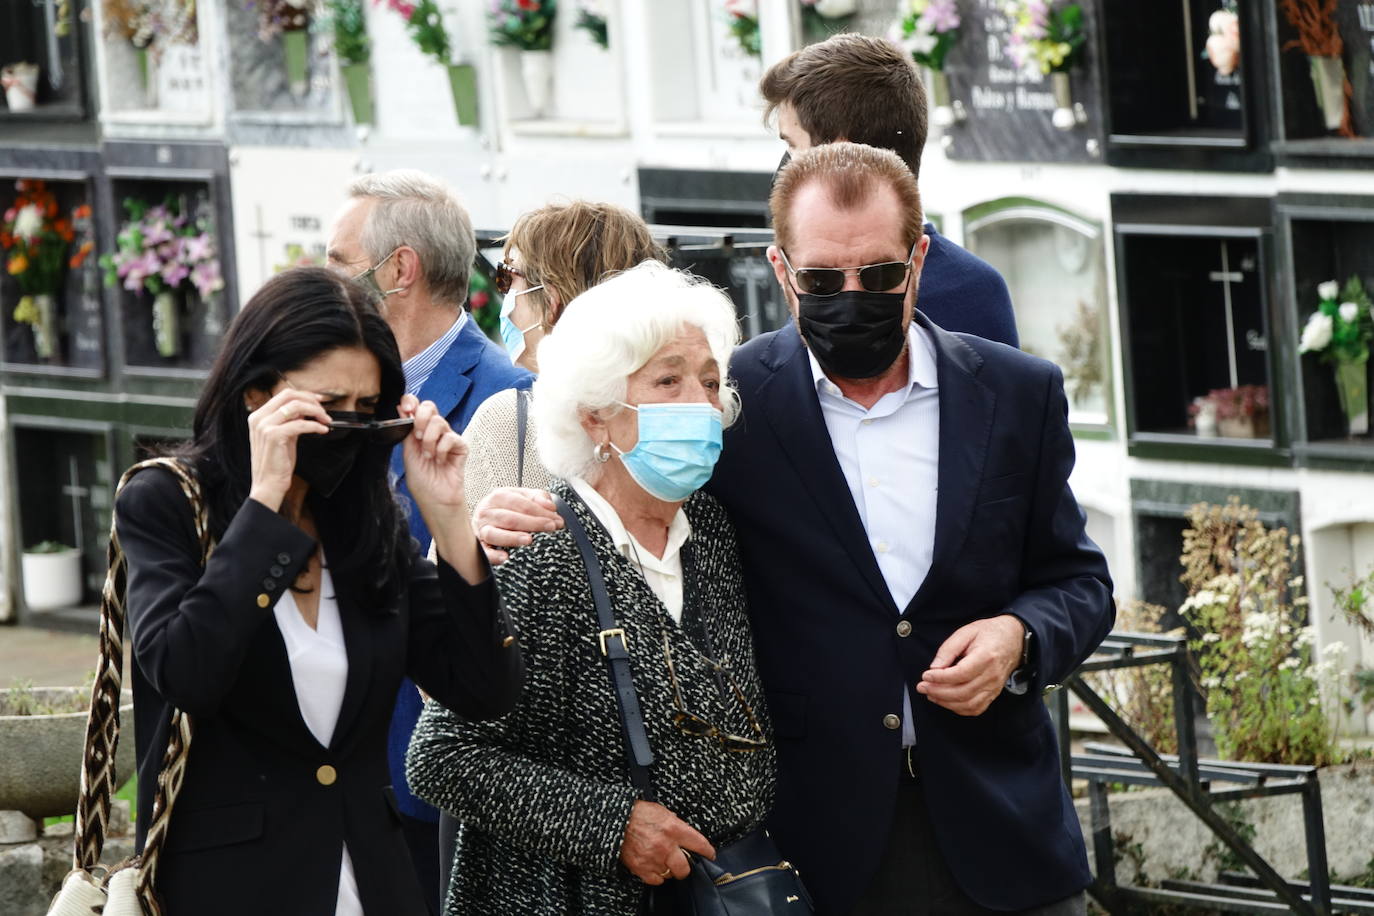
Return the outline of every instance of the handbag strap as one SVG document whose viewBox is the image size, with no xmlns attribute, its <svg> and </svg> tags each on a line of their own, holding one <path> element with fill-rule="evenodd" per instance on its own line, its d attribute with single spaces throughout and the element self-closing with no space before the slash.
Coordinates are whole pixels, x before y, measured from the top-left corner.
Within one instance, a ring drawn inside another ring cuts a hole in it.
<svg viewBox="0 0 1374 916">
<path fill-rule="evenodd" d="M 119 710 L 122 684 L 127 585 L 127 562 L 118 539 L 116 520 L 112 514 L 107 575 L 102 592 L 99 657 L 92 696 L 75 821 L 74 868 L 92 870 L 99 862 L 108 825 L 113 794 L 117 788 L 115 762 L 120 730 Z M 153 916 L 159 911 L 151 891 L 172 808 L 182 781 L 192 733 L 190 717 L 178 710 L 172 711 L 171 726 L 154 799 L 153 816 L 140 861 L 139 892 Z M 166 457 L 146 460 L 131 467 L 120 479 L 115 497 L 137 472 L 156 466 L 175 474 L 192 509 L 197 539 L 201 548 L 202 564 L 207 563 L 214 546 L 209 532 L 208 515 L 198 482 L 183 462 Z"/>
<path fill-rule="evenodd" d="M 586 568 L 600 628 L 598 638 L 600 649 L 607 662 L 612 689 L 616 697 L 622 730 L 627 748 L 627 759 L 631 781 L 644 800 L 653 801 L 654 795 L 648 769 L 654 759 L 648 740 L 640 705 L 633 685 L 625 630 L 619 626 L 609 600 L 599 560 L 583 524 L 565 500 L 553 494 L 555 506 L 577 544 Z"/>
<path fill-rule="evenodd" d="M 528 421 L 528 392 L 524 389 L 516 389 L 517 408 L 517 486 L 523 487 L 523 476 L 525 461 L 526 439 L 526 433 Z"/>
</svg>

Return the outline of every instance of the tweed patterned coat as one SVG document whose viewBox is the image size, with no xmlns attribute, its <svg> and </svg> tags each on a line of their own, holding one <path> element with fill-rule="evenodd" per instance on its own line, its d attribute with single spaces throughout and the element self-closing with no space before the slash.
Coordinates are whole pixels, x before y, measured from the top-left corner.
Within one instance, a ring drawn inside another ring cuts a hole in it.
<svg viewBox="0 0 1374 916">
<path fill-rule="evenodd" d="M 572 535 L 562 531 L 538 535 L 497 570 L 498 585 L 520 636 L 528 676 L 518 708 L 496 721 L 466 722 L 433 701 L 427 703 L 409 748 L 407 774 L 417 795 L 461 820 L 446 916 L 503 916 L 523 914 L 628 916 L 637 912 L 643 884 L 619 864 L 619 851 L 636 792 L 631 783 L 616 702 L 597 638 L 599 628 L 586 572 Z M 771 740 L 753 653 L 733 528 L 721 506 L 700 492 L 684 503 L 692 534 L 683 550 L 684 608 L 681 625 L 674 622 L 634 565 L 620 555 L 585 503 L 561 480 L 553 488 L 582 519 L 599 556 L 612 606 L 627 635 L 633 679 L 656 760 L 650 769 L 657 800 L 718 845 L 733 841 L 761 824 L 771 807 L 775 786 L 775 751 L 728 752 L 716 740 L 686 736 L 673 726 L 674 701 L 664 655 L 663 634 L 666 630 L 686 708 L 732 734 L 753 735 L 742 705 L 703 660 L 702 624 L 718 659 L 731 671 Z"/>
</svg>

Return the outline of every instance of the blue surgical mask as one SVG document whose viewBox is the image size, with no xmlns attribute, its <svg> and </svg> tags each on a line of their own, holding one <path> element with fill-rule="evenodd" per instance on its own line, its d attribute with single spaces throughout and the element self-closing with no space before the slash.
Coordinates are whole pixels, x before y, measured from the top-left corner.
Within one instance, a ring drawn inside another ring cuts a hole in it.
<svg viewBox="0 0 1374 916">
<path fill-rule="evenodd" d="M 637 406 L 623 405 L 638 412 L 638 443 L 627 453 L 612 445 L 631 477 L 649 494 L 666 502 L 679 502 L 686 499 L 709 480 L 721 452 L 723 432 L 723 412 L 708 403 L 656 403 Z"/>
<path fill-rule="evenodd" d="M 515 325 L 511 317 L 518 296 L 542 289 L 542 284 L 514 293 L 508 294 L 503 301 L 500 316 L 500 332 L 503 343 L 513 364 L 517 362 L 526 349 L 525 334 L 539 326 L 540 322 L 531 325 L 527 328 L 521 329 Z"/>
</svg>

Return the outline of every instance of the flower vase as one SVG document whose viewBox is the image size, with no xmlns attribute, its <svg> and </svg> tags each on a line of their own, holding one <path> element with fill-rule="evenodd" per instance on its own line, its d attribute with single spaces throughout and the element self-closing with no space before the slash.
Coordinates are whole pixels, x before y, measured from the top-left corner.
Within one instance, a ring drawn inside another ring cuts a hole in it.
<svg viewBox="0 0 1374 916">
<path fill-rule="evenodd" d="M 309 32 L 305 29 L 294 29 L 281 33 L 287 79 L 290 91 L 297 96 L 305 95 L 307 86 L 307 65 L 309 38 Z"/>
<path fill-rule="evenodd" d="M 520 70 L 531 118 L 543 118 L 548 111 L 550 104 L 552 89 L 552 53 L 548 51 L 536 51 L 526 50 L 520 52 Z"/>
<path fill-rule="evenodd" d="M 1067 131 L 1076 127 L 1079 122 L 1074 105 L 1070 76 L 1068 72 L 1056 72 L 1050 74 L 1052 88 L 1056 105 L 1052 115 L 1052 123 L 1055 128 L 1062 131 Z"/>
<path fill-rule="evenodd" d="M 942 128 L 946 128 L 952 125 L 957 120 L 951 104 L 951 95 L 948 77 L 942 70 L 928 69 L 931 90 L 930 94 L 931 118 L 933 123 Z"/>
<path fill-rule="evenodd" d="M 348 94 L 355 123 L 361 125 L 373 124 L 372 88 L 369 65 L 365 63 L 345 64 L 341 68 Z"/>
<path fill-rule="evenodd" d="M 1342 409 L 1347 421 L 1349 436 L 1353 437 L 1367 434 L 1369 430 L 1369 401 L 1367 365 L 1368 361 L 1368 353 L 1363 358 L 1352 360 L 1341 360 L 1334 365 L 1335 379 Z"/>
<path fill-rule="evenodd" d="M 180 321 L 179 306 L 176 294 L 171 291 L 163 291 L 155 296 L 152 314 L 152 323 L 155 347 L 160 356 L 167 358 L 175 358 L 180 352 Z"/>
<path fill-rule="evenodd" d="M 0 67 L 0 87 L 4 88 L 8 108 L 11 113 L 26 112 L 35 109 L 39 74 L 39 65 L 30 63 L 20 62 Z"/>
<path fill-rule="evenodd" d="M 1343 62 L 1341 57 L 1309 56 L 1310 69 L 1319 108 L 1322 112 L 1326 129 L 1332 131 L 1339 130 L 1344 119 L 1346 106 L 1344 89 L 1346 80 Z"/>
<path fill-rule="evenodd" d="M 456 118 L 460 125 L 469 127 L 478 125 L 478 98 L 475 67 L 470 64 L 451 64 L 448 68 L 452 96 Z"/>
<path fill-rule="evenodd" d="M 37 313 L 32 325 L 35 352 L 37 357 L 44 360 L 50 359 L 56 351 L 57 331 L 56 306 L 54 295 L 49 294 L 39 294 L 32 297 L 34 307 Z"/>
<path fill-rule="evenodd" d="M 77 548 L 65 548 L 52 552 L 23 552 L 21 559 L 24 601 L 27 608 L 32 611 L 53 610 L 76 606 L 80 603 L 82 594 L 81 553 Z"/>
</svg>

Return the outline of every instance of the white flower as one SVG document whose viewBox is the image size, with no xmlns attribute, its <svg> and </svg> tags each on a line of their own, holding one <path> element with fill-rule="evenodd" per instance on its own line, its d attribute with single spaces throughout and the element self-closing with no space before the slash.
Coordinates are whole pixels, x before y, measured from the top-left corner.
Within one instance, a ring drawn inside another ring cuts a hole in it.
<svg viewBox="0 0 1374 916">
<path fill-rule="evenodd" d="M 1319 311 L 1314 313 L 1309 319 L 1302 333 L 1299 349 L 1300 353 L 1312 352 L 1324 349 L 1331 342 L 1333 330 L 1333 321 L 1329 316 Z"/>
<path fill-rule="evenodd" d="M 813 6 L 817 13 L 826 18 L 837 18 L 853 14 L 857 8 L 857 0 L 818 0 Z"/>
<path fill-rule="evenodd" d="M 905 40 L 904 46 L 908 53 L 915 54 L 927 54 L 935 48 L 939 39 L 932 33 L 924 33 L 918 30 Z"/>
<path fill-rule="evenodd" d="M 1222 682 L 1220 678 L 1215 676 L 1203 678 L 1201 682 L 1201 686 L 1207 689 L 1215 689 L 1220 687 Z"/>
<path fill-rule="evenodd" d="M 1340 318 L 1347 323 L 1353 323 L 1357 318 L 1359 312 L 1359 308 L 1357 304 L 1352 302 L 1345 302 L 1340 305 L 1338 311 Z"/>
<path fill-rule="evenodd" d="M 1207 632 L 1201 638 L 1202 642 L 1210 644 L 1220 642 L 1221 638 L 1220 634 L 1213 632 Z"/>
<path fill-rule="evenodd" d="M 1324 646 L 1322 650 L 1323 657 L 1334 662 L 1344 658 L 1348 652 L 1348 648 L 1345 643 L 1338 641 L 1334 641 Z"/>
<path fill-rule="evenodd" d="M 1318 296 L 1323 301 L 1334 301 L 1339 294 L 1339 284 L 1334 280 L 1329 280 L 1318 285 Z"/>
<path fill-rule="evenodd" d="M 1303 648 L 1311 646 L 1314 642 L 1315 638 L 1315 632 L 1313 627 L 1309 625 L 1299 629 L 1294 640 L 1294 645 L 1299 648 Z"/>
<path fill-rule="evenodd" d="M 1278 670 L 1292 670 L 1297 669 L 1300 665 L 1300 661 L 1294 657 L 1290 657 L 1283 660 L 1278 666 Z"/>
<path fill-rule="evenodd" d="M 14 236 L 29 242 L 42 229 L 43 221 L 42 213 L 38 206 L 33 203 L 22 208 L 16 216 L 14 224 Z"/>
</svg>

